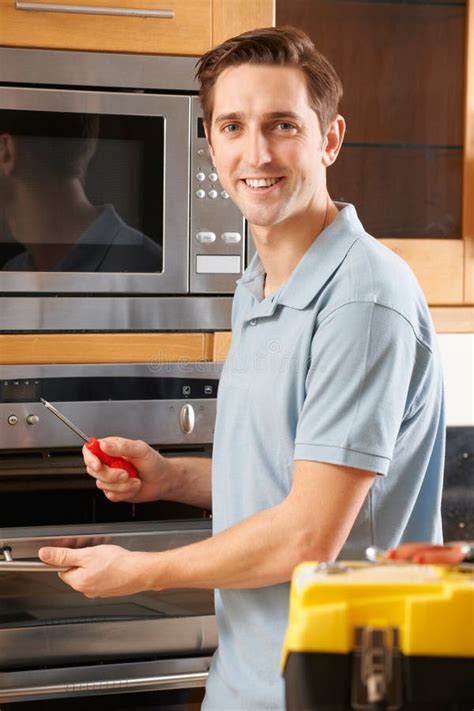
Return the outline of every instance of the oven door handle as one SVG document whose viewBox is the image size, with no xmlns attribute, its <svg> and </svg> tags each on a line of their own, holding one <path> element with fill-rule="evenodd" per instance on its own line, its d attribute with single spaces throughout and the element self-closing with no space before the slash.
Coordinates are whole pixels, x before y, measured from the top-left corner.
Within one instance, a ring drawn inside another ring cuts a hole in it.
<svg viewBox="0 0 474 711">
<path fill-rule="evenodd" d="M 0 690 L 0 701 L 5 702 L 28 698 L 35 698 L 61 696 L 80 695 L 86 693 L 103 694 L 124 690 L 128 691 L 177 689 L 182 688 L 200 687 L 205 686 L 208 675 L 208 670 L 198 672 L 192 672 L 146 676 L 135 678 L 106 679 L 73 683 L 52 684 L 41 686 L 25 686 Z"/>
<path fill-rule="evenodd" d="M 0 573 L 10 572 L 17 573 L 63 572 L 67 571 L 71 567 L 63 566 L 54 566 L 46 564 L 39 560 L 23 559 L 10 562 L 4 560 L 0 560 Z"/>
<path fill-rule="evenodd" d="M 4 558 L 0 560 L 0 572 L 12 572 L 17 573 L 24 572 L 28 573 L 35 572 L 64 572 L 71 568 L 67 566 L 55 566 L 49 565 L 38 559 L 13 559 L 10 547 L 0 548 L 0 553 Z"/>
</svg>

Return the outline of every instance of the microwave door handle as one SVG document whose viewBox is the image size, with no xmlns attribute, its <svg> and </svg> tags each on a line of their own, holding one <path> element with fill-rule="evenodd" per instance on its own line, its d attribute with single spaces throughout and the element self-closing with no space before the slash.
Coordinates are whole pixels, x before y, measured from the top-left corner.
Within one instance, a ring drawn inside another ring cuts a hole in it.
<svg viewBox="0 0 474 711">
<path fill-rule="evenodd" d="M 110 7 L 104 6 L 90 6 L 84 5 L 64 4 L 33 2 L 27 2 L 17 1 L 15 5 L 17 10 L 44 12 L 54 12 L 80 14 L 127 16 L 167 19 L 175 19 L 175 12 L 171 10 L 157 10 L 142 8 Z"/>
</svg>

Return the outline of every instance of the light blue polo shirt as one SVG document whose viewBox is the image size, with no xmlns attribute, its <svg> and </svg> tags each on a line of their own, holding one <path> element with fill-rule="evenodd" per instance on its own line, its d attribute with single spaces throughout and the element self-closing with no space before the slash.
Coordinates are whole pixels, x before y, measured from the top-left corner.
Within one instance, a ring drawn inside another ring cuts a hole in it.
<svg viewBox="0 0 474 711">
<path fill-rule="evenodd" d="M 213 524 L 215 534 L 262 510 L 279 504 L 290 492 L 294 460 L 314 460 L 370 470 L 378 474 L 339 558 L 363 558 L 366 547 L 373 544 L 385 548 L 410 540 L 441 541 L 440 507 L 444 448 L 443 389 L 435 332 L 423 294 L 408 264 L 365 232 L 352 205 L 338 205 L 340 212 L 334 222 L 314 241 L 284 286 L 263 299 L 263 269 L 257 254 L 238 283 L 233 309 L 233 339 L 219 387 L 213 462 Z M 213 660 L 203 710 L 212 711 L 284 709 L 283 683 L 280 676 L 279 659 L 287 618 L 289 585 L 284 584 L 265 588 L 216 591 L 216 608 L 219 630 L 219 648 Z M 315 510 L 313 519 L 317 527 L 319 513 Z"/>
</svg>

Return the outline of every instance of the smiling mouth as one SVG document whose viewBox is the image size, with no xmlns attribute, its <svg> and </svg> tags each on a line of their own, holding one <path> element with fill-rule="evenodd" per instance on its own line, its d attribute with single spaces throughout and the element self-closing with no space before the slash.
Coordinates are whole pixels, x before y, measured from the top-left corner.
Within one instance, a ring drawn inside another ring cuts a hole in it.
<svg viewBox="0 0 474 711">
<path fill-rule="evenodd" d="M 272 187 L 283 179 L 282 177 L 278 177 L 274 178 L 247 178 L 242 180 L 246 185 L 248 187 L 252 189 L 261 191 Z"/>
</svg>

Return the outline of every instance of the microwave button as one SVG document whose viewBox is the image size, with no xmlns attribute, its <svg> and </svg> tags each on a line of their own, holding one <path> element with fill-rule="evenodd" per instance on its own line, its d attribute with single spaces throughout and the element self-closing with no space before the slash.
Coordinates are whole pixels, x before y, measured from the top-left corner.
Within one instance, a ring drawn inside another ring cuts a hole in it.
<svg viewBox="0 0 474 711">
<path fill-rule="evenodd" d="M 198 241 L 203 244 L 209 244 L 215 242 L 216 238 L 216 234 L 212 232 L 202 231 L 203 232 L 198 232 L 195 237 L 196 237 L 197 241 Z"/>
<path fill-rule="evenodd" d="M 218 197 L 218 193 L 217 190 L 213 189 L 212 189 L 208 192 L 208 196 L 212 199 L 214 199 Z"/>
<path fill-rule="evenodd" d="M 205 190 L 204 190 L 200 188 L 195 193 L 197 198 L 202 199 L 206 197 L 206 195 Z"/>
<path fill-rule="evenodd" d="M 205 155 L 205 150 L 201 148 L 197 150 L 197 154 L 200 158 L 201 157 Z"/>
<path fill-rule="evenodd" d="M 7 420 L 9 425 L 13 426 L 17 424 L 18 422 L 18 417 L 14 414 L 10 414 Z"/>
<path fill-rule="evenodd" d="M 218 180 L 218 176 L 216 172 L 211 172 L 208 177 L 210 182 L 215 182 Z"/>
<path fill-rule="evenodd" d="M 205 180 L 206 176 L 204 172 L 200 171 L 196 173 L 196 178 L 199 182 L 203 182 Z"/>
<path fill-rule="evenodd" d="M 237 232 L 226 232 L 222 233 L 221 238 L 226 244 L 235 244 L 240 242 L 241 240 L 241 234 Z"/>
<path fill-rule="evenodd" d="M 221 198 L 226 199 L 230 198 L 229 197 L 229 195 L 226 190 L 222 190 L 220 194 Z"/>
</svg>

